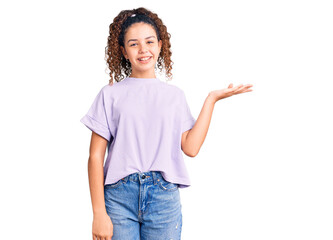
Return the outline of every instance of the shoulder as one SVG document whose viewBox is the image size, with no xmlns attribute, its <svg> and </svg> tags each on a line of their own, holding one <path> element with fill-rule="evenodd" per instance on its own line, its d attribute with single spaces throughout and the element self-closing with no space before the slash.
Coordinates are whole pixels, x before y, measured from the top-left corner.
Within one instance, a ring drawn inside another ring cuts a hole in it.
<svg viewBox="0 0 333 240">
<path fill-rule="evenodd" d="M 118 82 L 115 82 L 111 84 L 109 83 L 103 86 L 102 85 L 101 92 L 105 95 L 109 95 L 115 92 L 115 91 L 119 91 L 124 85 L 122 81 Z"/>
<path fill-rule="evenodd" d="M 161 83 L 164 88 L 169 91 L 172 92 L 172 93 L 177 95 L 180 96 L 184 95 L 184 91 L 179 87 L 175 85 L 164 82 Z"/>
</svg>

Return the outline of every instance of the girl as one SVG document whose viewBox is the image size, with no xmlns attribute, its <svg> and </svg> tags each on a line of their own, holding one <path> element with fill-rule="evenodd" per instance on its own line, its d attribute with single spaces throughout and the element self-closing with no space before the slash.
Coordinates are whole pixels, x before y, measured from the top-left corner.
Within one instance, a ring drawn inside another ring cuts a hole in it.
<svg viewBox="0 0 333 240">
<path fill-rule="evenodd" d="M 159 16 L 144 8 L 121 11 L 110 26 L 110 33 L 106 50 L 107 60 L 110 71 L 110 82 L 100 90 L 88 112 L 81 120 L 92 132 L 88 165 L 89 181 L 93 212 L 92 236 L 94 240 L 134 240 L 139 239 L 144 240 L 181 239 L 182 217 L 179 188 L 190 187 L 190 181 L 184 162 L 182 152 L 188 156 L 195 157 L 198 153 L 207 133 L 215 103 L 219 100 L 237 94 L 251 91 L 252 85 L 241 85 L 234 87 L 231 83 L 228 88 L 212 91 L 208 94 L 197 120 L 193 118 L 187 103 L 184 91 L 177 87 L 161 81 L 155 75 L 155 64 L 160 70 L 165 69 L 167 78 L 172 78 L 172 66 L 170 46 L 170 35 Z M 104 168 L 103 166 L 106 148 L 108 153 Z M 113 84 L 113 77 L 117 82 Z"/>
</svg>

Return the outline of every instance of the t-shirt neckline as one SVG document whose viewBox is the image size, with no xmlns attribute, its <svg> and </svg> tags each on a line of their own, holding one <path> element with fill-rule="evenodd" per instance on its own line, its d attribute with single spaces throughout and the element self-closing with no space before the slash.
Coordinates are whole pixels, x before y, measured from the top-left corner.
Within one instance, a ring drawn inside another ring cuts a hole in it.
<svg viewBox="0 0 333 240">
<path fill-rule="evenodd" d="M 158 82 L 160 81 L 159 78 L 140 78 L 130 77 L 126 77 L 125 80 L 133 82 Z"/>
</svg>

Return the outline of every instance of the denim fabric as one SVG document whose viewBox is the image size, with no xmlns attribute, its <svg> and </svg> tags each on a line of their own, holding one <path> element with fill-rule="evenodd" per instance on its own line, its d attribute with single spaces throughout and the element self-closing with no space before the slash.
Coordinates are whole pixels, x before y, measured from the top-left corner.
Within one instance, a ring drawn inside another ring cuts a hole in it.
<svg viewBox="0 0 333 240">
<path fill-rule="evenodd" d="M 174 183 L 169 182 L 164 179 L 159 171 L 151 171 L 149 172 L 139 172 L 131 174 L 115 183 L 105 185 L 104 190 L 105 202 L 107 213 L 110 217 L 113 224 L 113 235 L 112 240 L 180 240 L 182 227 L 182 214 L 181 210 L 182 206 L 180 200 L 179 185 Z"/>
</svg>

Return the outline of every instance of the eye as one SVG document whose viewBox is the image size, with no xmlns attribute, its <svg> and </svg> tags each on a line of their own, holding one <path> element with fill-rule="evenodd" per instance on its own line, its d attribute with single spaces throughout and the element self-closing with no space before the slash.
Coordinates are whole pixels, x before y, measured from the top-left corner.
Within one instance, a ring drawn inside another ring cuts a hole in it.
<svg viewBox="0 0 333 240">
<path fill-rule="evenodd" d="M 152 41 L 148 41 L 148 43 L 155 43 Z"/>
<path fill-rule="evenodd" d="M 129 46 L 132 46 L 136 44 L 136 43 L 132 44 Z"/>
</svg>

